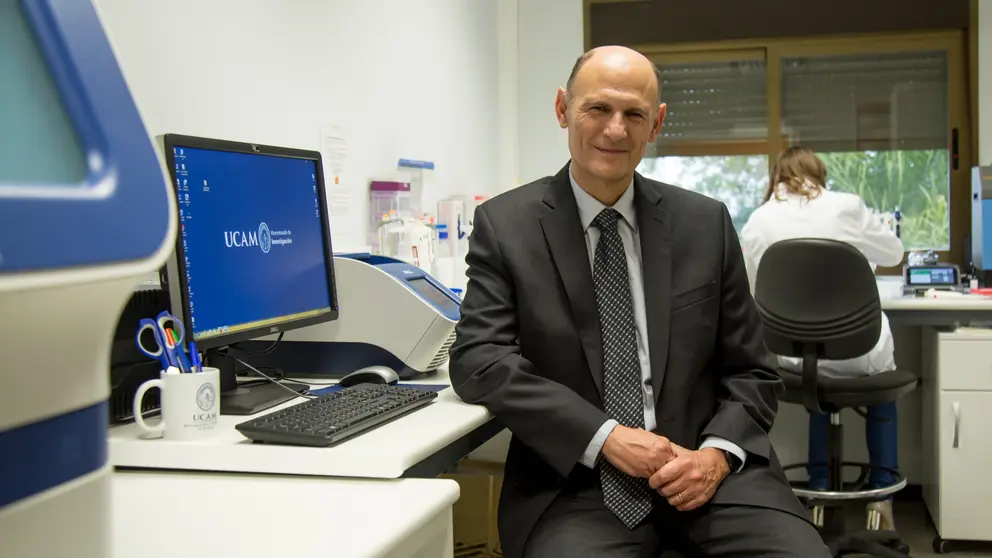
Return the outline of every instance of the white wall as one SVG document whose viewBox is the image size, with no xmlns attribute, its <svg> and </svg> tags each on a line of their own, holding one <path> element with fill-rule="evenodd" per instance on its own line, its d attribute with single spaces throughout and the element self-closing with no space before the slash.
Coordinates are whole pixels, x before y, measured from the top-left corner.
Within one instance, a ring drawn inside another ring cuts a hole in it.
<svg viewBox="0 0 992 558">
<path fill-rule="evenodd" d="M 321 124 L 336 123 L 350 133 L 350 184 L 356 212 L 352 221 L 331 223 L 335 231 L 367 226 L 369 176 L 393 170 L 401 157 L 436 161 L 437 189 L 425 198 L 425 207 L 432 207 L 435 199 L 454 193 L 498 193 L 497 104 L 497 0 L 420 0 L 414 3 L 385 0 L 209 0 L 171 0 L 167 2 L 135 2 L 131 0 L 95 0 L 130 87 L 151 134 L 177 133 L 319 150 Z M 336 251 L 360 247 L 335 244 Z"/>
<path fill-rule="evenodd" d="M 984 0 L 978 3 L 978 26 L 978 74 L 978 143 L 979 159 L 975 164 L 986 165 L 992 165 L 992 2 Z"/>
<path fill-rule="evenodd" d="M 501 192 L 557 172 L 569 158 L 566 132 L 558 127 L 554 114 L 554 102 L 558 87 L 564 86 L 574 61 L 583 52 L 583 0 L 498 0 L 498 88 L 499 94 L 498 115 L 500 167 L 499 182 Z"/>
<path fill-rule="evenodd" d="M 506 191 L 519 185 L 519 83 L 518 0 L 498 0 L 497 40 L 498 58 L 498 104 L 497 108 L 499 152 L 499 191 Z"/>
<path fill-rule="evenodd" d="M 569 159 L 566 131 L 559 127 L 554 114 L 554 103 L 558 87 L 564 87 L 574 62 L 583 53 L 583 0 L 503 0 L 517 2 L 519 121 L 518 129 L 519 147 L 519 179 L 521 184 L 556 173 Z"/>
</svg>

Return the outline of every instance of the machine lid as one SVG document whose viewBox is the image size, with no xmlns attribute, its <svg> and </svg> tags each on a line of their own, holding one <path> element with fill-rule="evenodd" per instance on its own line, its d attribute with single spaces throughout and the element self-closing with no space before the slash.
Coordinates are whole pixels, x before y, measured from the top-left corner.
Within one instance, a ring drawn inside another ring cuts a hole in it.
<svg viewBox="0 0 992 558">
<path fill-rule="evenodd" d="M 0 96 L 0 170 L 0 273 L 68 268 L 148 259 L 170 240 L 170 202 L 162 166 L 132 98 L 92 2 L 73 0 L 39 0 L 28 2 L 0 2 L 0 75 L 4 76 Z"/>
</svg>

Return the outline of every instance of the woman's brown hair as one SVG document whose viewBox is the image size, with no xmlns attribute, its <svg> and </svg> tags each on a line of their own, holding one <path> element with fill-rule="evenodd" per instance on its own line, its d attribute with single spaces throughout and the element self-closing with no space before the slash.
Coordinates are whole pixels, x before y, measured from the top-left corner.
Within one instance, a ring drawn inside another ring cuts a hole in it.
<svg viewBox="0 0 992 558">
<path fill-rule="evenodd" d="M 781 153 L 770 176 L 769 184 L 764 197 L 765 202 L 769 201 L 773 195 L 778 199 L 778 185 L 782 183 L 788 193 L 797 194 L 804 198 L 809 199 L 817 197 L 826 184 L 827 171 L 824 165 L 811 149 L 799 146 L 791 146 Z"/>
</svg>

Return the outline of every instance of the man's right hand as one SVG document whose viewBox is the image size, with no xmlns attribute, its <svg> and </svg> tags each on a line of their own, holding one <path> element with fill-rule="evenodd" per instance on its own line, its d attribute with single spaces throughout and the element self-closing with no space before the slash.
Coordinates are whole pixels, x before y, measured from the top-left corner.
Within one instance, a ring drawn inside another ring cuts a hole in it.
<svg viewBox="0 0 992 558">
<path fill-rule="evenodd" d="M 626 427 L 622 425 L 617 425 L 608 437 L 602 447 L 601 452 L 604 457 L 619 470 L 631 476 L 642 478 L 649 478 L 671 460 L 675 458 L 675 453 L 668 439 L 645 430 Z"/>
</svg>

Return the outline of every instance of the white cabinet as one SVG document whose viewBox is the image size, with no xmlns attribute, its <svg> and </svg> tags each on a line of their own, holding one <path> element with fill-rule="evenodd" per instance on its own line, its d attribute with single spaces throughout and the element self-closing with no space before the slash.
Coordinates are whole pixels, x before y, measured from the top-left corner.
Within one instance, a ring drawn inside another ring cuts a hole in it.
<svg viewBox="0 0 992 558">
<path fill-rule="evenodd" d="M 992 484 L 989 480 L 989 470 L 992 465 L 992 330 L 961 328 L 953 332 L 927 332 L 924 354 L 930 356 L 924 368 L 923 397 L 924 499 L 942 539 L 992 541 Z"/>
</svg>

